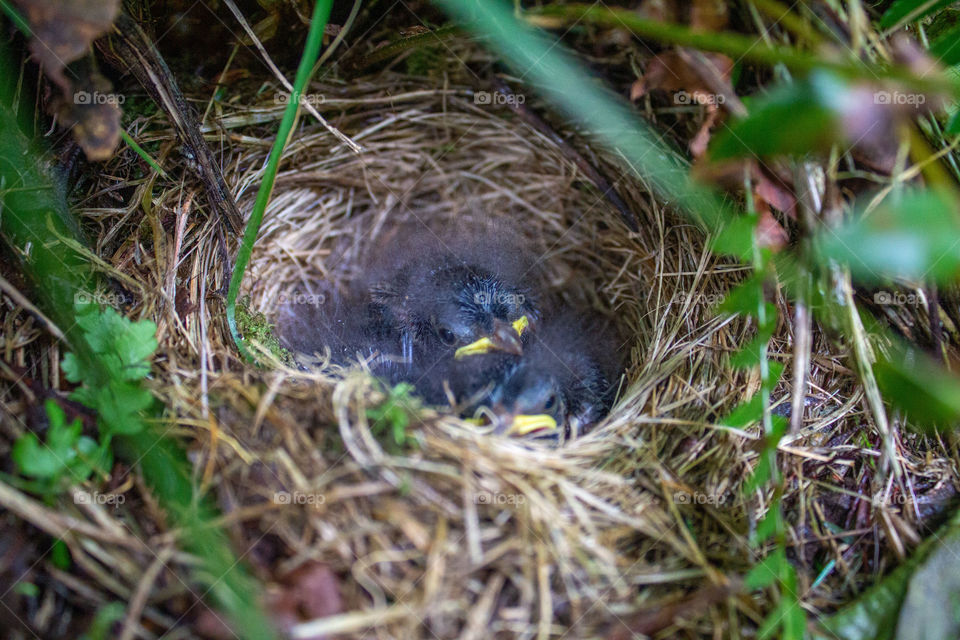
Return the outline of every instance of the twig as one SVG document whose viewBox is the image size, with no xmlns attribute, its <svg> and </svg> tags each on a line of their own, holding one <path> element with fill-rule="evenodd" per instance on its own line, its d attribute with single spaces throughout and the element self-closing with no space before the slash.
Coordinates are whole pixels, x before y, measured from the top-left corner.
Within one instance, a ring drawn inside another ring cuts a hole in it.
<svg viewBox="0 0 960 640">
<path fill-rule="evenodd" d="M 109 45 L 101 45 L 102 52 L 117 68 L 125 68 L 132 72 L 151 97 L 164 111 L 170 119 L 180 141 L 190 165 L 203 182 L 212 208 L 220 213 L 235 234 L 239 235 L 243 228 L 242 219 L 233 196 L 227 188 L 219 164 L 203 137 L 192 109 L 186 101 L 171 72 L 148 36 L 126 12 L 121 12 L 115 23 L 115 36 L 109 39 Z"/>
<path fill-rule="evenodd" d="M 130 599 L 121 634 L 119 640 L 133 640 L 139 626 L 138 622 L 145 607 L 152 587 L 158 576 L 165 566 L 167 561 L 172 555 L 175 547 L 167 546 L 159 551 L 154 560 L 144 573 Z"/>
<path fill-rule="evenodd" d="M 253 30 L 237 7 L 233 0 L 225 0 L 225 3 L 234 15 L 263 58 L 265 63 L 281 83 L 291 95 L 295 92 L 293 86 L 274 63 Z M 303 108 L 315 118 L 332 134 L 356 153 L 363 153 L 363 148 L 330 124 L 315 108 L 309 101 L 301 101 Z"/>
</svg>

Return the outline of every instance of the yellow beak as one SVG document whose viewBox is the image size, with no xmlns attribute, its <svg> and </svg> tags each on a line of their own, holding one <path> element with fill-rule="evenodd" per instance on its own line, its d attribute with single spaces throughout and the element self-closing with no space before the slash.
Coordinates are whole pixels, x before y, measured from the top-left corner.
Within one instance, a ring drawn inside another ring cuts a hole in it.
<svg viewBox="0 0 960 640">
<path fill-rule="evenodd" d="M 525 415 L 521 414 L 514 417 L 512 422 L 506 432 L 507 435 L 523 436 L 537 431 L 548 430 L 557 430 L 558 426 L 556 421 L 552 416 L 545 414 Z"/>
<path fill-rule="evenodd" d="M 504 324 L 505 332 L 495 328 L 493 337 L 482 337 L 474 342 L 457 349 L 455 353 L 455 359 L 459 360 L 467 356 L 485 354 L 495 350 L 504 351 L 518 355 L 522 354 L 522 345 L 518 339 L 530 325 L 529 319 L 524 315 L 509 325 L 516 333 L 515 337 Z"/>
</svg>

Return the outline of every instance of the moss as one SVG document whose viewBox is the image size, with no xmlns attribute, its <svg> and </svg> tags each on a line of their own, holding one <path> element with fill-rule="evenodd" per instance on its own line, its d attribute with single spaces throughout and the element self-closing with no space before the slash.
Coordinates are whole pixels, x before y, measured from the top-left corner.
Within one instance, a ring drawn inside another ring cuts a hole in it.
<svg viewBox="0 0 960 640">
<path fill-rule="evenodd" d="M 267 320 L 266 316 L 261 312 L 252 311 L 250 307 L 250 299 L 247 295 L 239 303 L 237 307 L 237 321 L 239 333 L 247 341 L 258 344 L 266 349 L 278 360 L 289 365 L 293 364 L 292 354 L 286 349 L 281 346 L 274 332 L 274 328 Z"/>
</svg>

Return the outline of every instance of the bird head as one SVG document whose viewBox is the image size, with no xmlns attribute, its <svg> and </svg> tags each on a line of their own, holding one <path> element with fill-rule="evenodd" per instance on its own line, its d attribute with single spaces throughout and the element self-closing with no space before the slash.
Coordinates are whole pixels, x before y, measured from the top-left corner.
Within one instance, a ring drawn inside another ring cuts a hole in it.
<svg viewBox="0 0 960 640">
<path fill-rule="evenodd" d="M 508 435 L 548 434 L 557 431 L 564 423 L 566 412 L 566 398 L 559 380 L 549 371 L 533 366 L 528 362 L 520 362 L 517 366 L 511 369 L 500 383 L 494 387 L 489 398 L 492 409 L 499 423 L 498 428 Z"/>
<path fill-rule="evenodd" d="M 456 348 L 455 355 L 457 359 L 497 351 L 517 355 L 523 352 L 523 339 L 540 316 L 528 292 L 519 285 L 508 283 L 494 274 L 483 269 L 466 265 L 457 265 L 436 271 L 435 275 L 441 294 L 434 300 L 432 320 L 438 339 L 445 345 Z"/>
<path fill-rule="evenodd" d="M 530 338 L 521 357 L 511 356 L 511 364 L 503 369 L 484 402 L 491 409 L 499 432 L 520 436 L 532 434 L 554 438 L 581 432 L 601 419 L 610 407 L 615 390 L 611 381 L 617 365 L 618 354 L 602 328 L 600 318 L 568 313 L 546 320 Z"/>
</svg>

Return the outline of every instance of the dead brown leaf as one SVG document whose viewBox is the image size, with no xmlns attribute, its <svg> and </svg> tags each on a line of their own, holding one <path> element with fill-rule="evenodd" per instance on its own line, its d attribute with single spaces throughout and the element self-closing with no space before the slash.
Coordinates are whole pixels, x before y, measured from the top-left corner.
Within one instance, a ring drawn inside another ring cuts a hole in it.
<svg viewBox="0 0 960 640">
<path fill-rule="evenodd" d="M 107 33 L 119 12 L 120 0 L 14 0 L 29 23 L 33 32 L 29 45 L 32 54 L 42 65 L 47 76 L 63 89 L 68 96 L 72 87 L 64 74 L 65 66 L 81 57 L 88 51 L 93 40 Z"/>
<path fill-rule="evenodd" d="M 78 81 L 75 90 L 67 94 L 67 98 L 61 101 L 58 116 L 64 126 L 71 127 L 75 138 L 90 161 L 100 161 L 110 159 L 120 140 L 120 121 L 122 113 L 120 105 L 123 101 L 123 96 L 112 93 L 112 85 L 106 78 L 92 71 L 89 76 Z"/>
<path fill-rule="evenodd" d="M 696 52 L 683 49 L 676 49 L 656 55 L 649 63 L 643 76 L 635 81 L 631 87 L 630 98 L 635 101 L 654 90 L 663 90 L 673 94 L 674 103 L 680 105 L 704 105 L 706 115 L 698 131 L 689 143 L 690 152 L 695 158 L 703 156 L 706 151 L 712 129 L 720 119 L 720 106 L 728 103 L 739 104 L 730 81 L 733 68 L 733 60 L 721 54 Z"/>
</svg>

